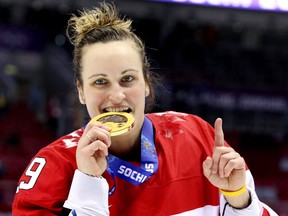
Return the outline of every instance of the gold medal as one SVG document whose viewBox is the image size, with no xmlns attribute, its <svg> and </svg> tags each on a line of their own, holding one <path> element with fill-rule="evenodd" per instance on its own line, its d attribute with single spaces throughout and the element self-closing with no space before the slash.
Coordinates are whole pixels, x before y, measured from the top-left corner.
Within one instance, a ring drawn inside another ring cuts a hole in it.
<svg viewBox="0 0 288 216">
<path fill-rule="evenodd" d="M 111 136 L 115 136 L 120 135 L 129 131 L 133 126 L 135 120 L 134 118 L 131 114 L 124 112 L 108 112 L 99 115 L 91 119 L 91 122 L 99 122 L 111 128 L 110 132 Z"/>
</svg>

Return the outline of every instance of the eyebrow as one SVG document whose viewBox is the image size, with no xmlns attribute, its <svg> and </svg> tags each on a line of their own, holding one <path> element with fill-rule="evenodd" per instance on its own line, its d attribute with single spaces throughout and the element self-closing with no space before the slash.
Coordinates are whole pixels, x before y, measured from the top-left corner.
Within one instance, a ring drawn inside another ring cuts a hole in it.
<svg viewBox="0 0 288 216">
<path fill-rule="evenodd" d="M 107 74 L 99 73 L 101 74 L 94 74 L 87 78 L 89 79 L 100 76 L 107 77 Z M 138 70 L 134 69 L 130 68 L 132 69 L 127 69 L 121 72 L 121 75 L 123 75 L 128 72 L 132 71 L 136 72 L 140 72 Z"/>
</svg>

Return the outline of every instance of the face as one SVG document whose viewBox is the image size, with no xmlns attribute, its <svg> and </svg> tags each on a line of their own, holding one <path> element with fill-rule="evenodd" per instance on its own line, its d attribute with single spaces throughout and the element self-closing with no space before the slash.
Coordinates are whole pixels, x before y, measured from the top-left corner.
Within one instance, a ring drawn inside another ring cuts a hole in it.
<svg viewBox="0 0 288 216">
<path fill-rule="evenodd" d="M 128 39 L 124 41 L 115 41 L 104 43 L 98 43 L 87 46 L 83 48 L 82 57 L 82 72 L 83 86 L 78 85 L 79 98 L 81 102 L 86 104 L 87 109 L 90 116 L 92 118 L 102 113 L 111 111 L 116 112 L 123 111 L 128 112 L 134 116 L 135 120 L 135 128 L 141 129 L 144 117 L 145 98 L 149 93 L 149 89 L 144 80 L 142 68 L 143 66 L 138 52 L 134 43 Z"/>
</svg>

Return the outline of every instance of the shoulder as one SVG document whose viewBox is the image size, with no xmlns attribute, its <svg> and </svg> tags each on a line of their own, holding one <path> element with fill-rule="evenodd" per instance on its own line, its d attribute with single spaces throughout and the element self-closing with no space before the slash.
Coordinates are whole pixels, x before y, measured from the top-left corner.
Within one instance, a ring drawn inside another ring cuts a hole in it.
<svg viewBox="0 0 288 216">
<path fill-rule="evenodd" d="M 156 113 L 147 114 L 147 116 L 152 122 L 155 129 L 155 133 L 156 139 L 163 143 L 171 142 L 174 143 L 180 143 L 184 142 L 194 146 L 197 144 L 199 146 L 205 146 L 209 148 L 213 142 L 214 138 L 214 130 L 212 126 L 207 122 L 200 117 L 192 114 L 183 113 L 179 112 L 169 111 L 168 112 Z"/>
<path fill-rule="evenodd" d="M 83 133 L 83 128 L 81 128 L 77 130 L 63 136 L 56 140 L 40 150 L 39 153 L 43 152 L 56 151 L 62 150 L 63 151 L 69 151 L 76 148 L 79 140 L 81 137 Z"/>
<path fill-rule="evenodd" d="M 31 160 L 26 169 L 20 178 L 16 193 L 14 205 L 16 209 L 24 204 L 31 205 L 34 209 L 36 205 L 41 205 L 45 208 L 53 210 L 62 208 L 62 205 L 67 197 L 75 169 L 77 168 L 75 155 L 77 144 L 83 132 L 83 129 L 79 129 L 69 134 L 63 136 L 40 150 Z M 47 188 L 49 188 L 49 192 L 47 192 Z"/>
<path fill-rule="evenodd" d="M 152 113 L 146 115 L 152 121 L 154 126 L 157 127 L 160 125 L 165 126 L 167 126 L 167 124 L 174 125 L 180 125 L 184 126 L 185 125 L 189 125 L 190 129 L 192 127 L 201 127 L 205 128 L 206 127 L 211 128 L 211 125 L 200 117 L 195 115 L 181 112 L 169 111 L 166 112 Z"/>
<path fill-rule="evenodd" d="M 46 146 L 39 150 L 37 154 L 36 153 L 35 158 L 44 158 L 50 166 L 54 166 L 59 167 L 61 163 L 62 165 L 66 164 L 67 162 L 74 167 L 76 163 L 75 160 L 75 154 L 77 145 L 79 140 L 82 135 L 83 131 L 83 129 L 81 128 L 69 134 L 63 136 Z"/>
<path fill-rule="evenodd" d="M 202 167 L 200 164 L 205 160 L 207 156 L 212 154 L 214 142 L 214 131 L 212 126 L 201 118 L 195 115 L 184 113 L 170 111 L 168 112 L 148 114 L 147 116 L 152 122 L 154 127 L 155 143 L 160 166 L 163 164 L 170 164 L 169 172 L 166 172 L 173 178 L 177 178 L 179 177 L 177 173 L 193 173 L 194 176 L 202 176 Z M 181 167 L 181 172 L 178 171 L 179 167 Z M 168 170 L 164 167 L 162 167 L 163 170 Z"/>
</svg>

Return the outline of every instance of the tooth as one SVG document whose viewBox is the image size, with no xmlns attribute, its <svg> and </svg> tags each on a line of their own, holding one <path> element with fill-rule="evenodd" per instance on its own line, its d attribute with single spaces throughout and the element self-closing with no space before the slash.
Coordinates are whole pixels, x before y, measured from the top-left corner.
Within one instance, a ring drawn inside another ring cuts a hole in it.
<svg viewBox="0 0 288 216">
<path fill-rule="evenodd" d="M 121 112 L 125 111 L 129 109 L 128 107 L 117 107 L 113 108 L 107 108 L 106 110 L 109 112 Z"/>
</svg>

